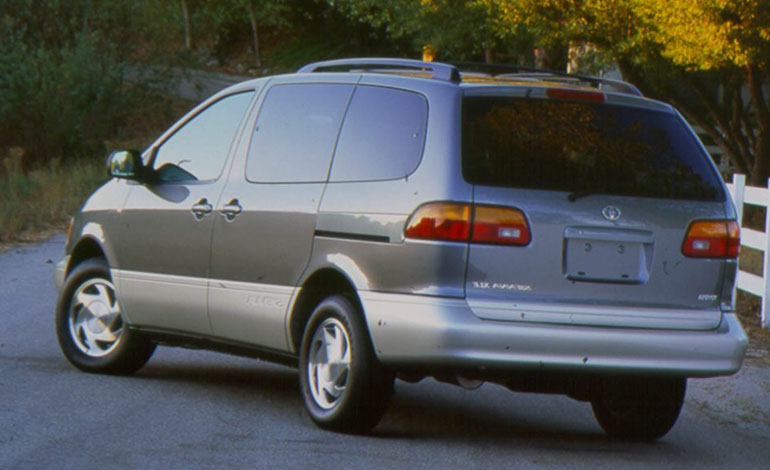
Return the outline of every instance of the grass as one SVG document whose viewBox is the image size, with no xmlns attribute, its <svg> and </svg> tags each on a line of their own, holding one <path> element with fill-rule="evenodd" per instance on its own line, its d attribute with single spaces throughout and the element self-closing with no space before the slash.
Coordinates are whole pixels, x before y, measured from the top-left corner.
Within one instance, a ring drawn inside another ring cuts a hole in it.
<svg viewBox="0 0 770 470">
<path fill-rule="evenodd" d="M 69 219 L 90 193 L 106 180 L 106 168 L 102 162 L 94 162 L 83 159 L 63 165 L 57 160 L 52 161 L 48 166 L 26 173 L 21 170 L 21 154 L 17 149 L 13 149 L 2 161 L 3 167 L 0 171 L 0 249 L 12 243 L 38 241 L 57 231 L 66 229 Z"/>
<path fill-rule="evenodd" d="M 761 298 L 739 290 L 736 299 L 736 310 L 743 326 L 746 331 L 750 341 L 749 350 L 749 356 L 761 358 L 770 365 L 770 330 L 762 327 L 760 321 Z M 745 247 L 741 247 L 739 263 L 740 269 L 761 276 L 762 274 L 763 252 Z"/>
<path fill-rule="evenodd" d="M 66 230 L 70 218 L 92 192 L 108 179 L 106 164 L 106 155 L 72 158 L 63 163 L 59 158 L 51 159 L 47 165 L 28 171 L 23 170 L 24 149 L 16 147 L 0 153 L 0 253 L 14 244 L 37 242 L 47 238 L 54 233 Z M 143 149 L 153 141 L 163 130 L 189 110 L 193 103 L 168 96 L 162 96 L 152 93 L 144 95 L 137 93 L 134 101 L 127 108 L 125 119 L 113 137 L 104 143 L 105 148 L 112 149 L 124 148 Z"/>
</svg>

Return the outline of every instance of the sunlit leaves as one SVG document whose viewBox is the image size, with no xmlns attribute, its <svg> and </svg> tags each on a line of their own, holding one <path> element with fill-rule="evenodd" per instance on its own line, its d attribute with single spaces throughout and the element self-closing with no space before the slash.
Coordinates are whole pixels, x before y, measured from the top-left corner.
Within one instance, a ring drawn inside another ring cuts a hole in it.
<svg viewBox="0 0 770 470">
<path fill-rule="evenodd" d="M 766 62 L 770 56 L 770 3 L 766 0 L 482 0 L 485 4 L 497 6 L 502 14 L 495 20 L 500 31 L 513 31 L 522 24 L 530 27 L 546 41 L 586 40 L 599 45 L 622 57 L 630 57 L 637 63 L 649 54 L 662 56 L 690 70 L 706 70 L 730 66 L 744 67 L 750 63 Z"/>
</svg>

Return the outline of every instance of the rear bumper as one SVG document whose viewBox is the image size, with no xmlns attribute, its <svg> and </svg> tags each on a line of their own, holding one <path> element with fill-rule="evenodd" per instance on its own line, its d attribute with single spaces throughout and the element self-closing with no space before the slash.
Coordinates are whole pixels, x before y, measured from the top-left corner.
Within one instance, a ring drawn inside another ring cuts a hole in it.
<svg viewBox="0 0 770 470">
<path fill-rule="evenodd" d="M 359 292 L 377 356 L 385 364 L 404 367 L 523 371 L 528 370 L 594 374 L 616 374 L 675 375 L 691 377 L 703 377 L 733 374 L 739 370 L 748 344 L 748 340 L 735 314 L 724 314 L 719 326 L 712 330 L 683 330 L 615 328 L 482 320 L 475 316 L 465 300 L 406 295 Z"/>
</svg>

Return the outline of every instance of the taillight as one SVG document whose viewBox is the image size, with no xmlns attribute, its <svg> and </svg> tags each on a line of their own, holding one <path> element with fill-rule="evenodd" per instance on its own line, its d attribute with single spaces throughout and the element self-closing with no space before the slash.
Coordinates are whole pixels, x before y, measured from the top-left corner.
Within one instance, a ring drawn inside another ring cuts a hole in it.
<svg viewBox="0 0 770 470">
<path fill-rule="evenodd" d="M 470 205 L 461 203 L 445 202 L 438 202 L 424 205 L 417 209 L 408 223 L 405 234 L 407 238 L 423 239 L 428 240 L 465 241 L 469 239 L 470 232 L 471 210 Z"/>
<path fill-rule="evenodd" d="M 531 237 L 528 223 L 523 213 L 519 209 L 487 205 L 475 205 L 452 202 L 436 202 L 424 205 L 418 208 L 410 219 L 405 232 L 406 238 L 429 240 L 466 242 L 471 241 L 475 243 L 515 245 L 523 246 L 529 244 Z"/>
<path fill-rule="evenodd" d="M 737 222 L 720 220 L 722 221 L 696 221 L 691 224 L 687 233 L 682 250 L 683 254 L 690 257 L 713 258 L 737 258 L 739 253 L 740 241 L 740 231 Z"/>
<path fill-rule="evenodd" d="M 518 209 L 494 206 L 476 205 L 474 209 L 472 241 L 478 243 L 518 245 L 522 246 L 529 244 L 531 238 L 528 223 L 523 213 Z"/>
</svg>

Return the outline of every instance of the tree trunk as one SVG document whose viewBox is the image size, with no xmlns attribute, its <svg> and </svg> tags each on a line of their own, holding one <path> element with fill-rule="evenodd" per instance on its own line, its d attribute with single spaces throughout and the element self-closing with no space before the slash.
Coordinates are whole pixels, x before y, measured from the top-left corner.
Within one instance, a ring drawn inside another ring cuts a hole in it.
<svg viewBox="0 0 770 470">
<path fill-rule="evenodd" d="M 256 17 L 256 13 L 252 1 L 248 1 L 248 10 L 249 18 L 252 34 L 252 43 L 254 54 L 255 60 L 255 64 L 257 68 L 261 68 L 262 65 L 261 60 L 260 49 L 259 45 L 258 22 Z"/>
<path fill-rule="evenodd" d="M 494 51 L 492 47 L 488 45 L 484 47 L 484 53 L 485 63 L 490 64 L 494 63 L 495 62 L 494 57 Z"/>
<path fill-rule="evenodd" d="M 184 44 L 186 49 L 190 50 L 193 46 L 191 30 L 191 23 L 190 12 L 187 0 L 180 0 L 182 12 L 184 31 Z"/>
</svg>

